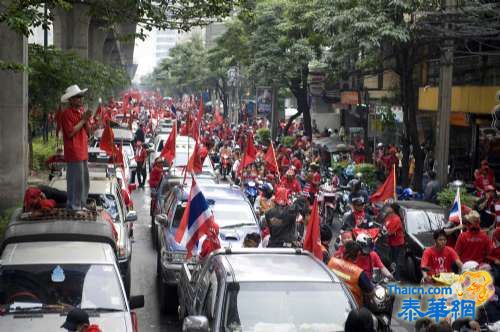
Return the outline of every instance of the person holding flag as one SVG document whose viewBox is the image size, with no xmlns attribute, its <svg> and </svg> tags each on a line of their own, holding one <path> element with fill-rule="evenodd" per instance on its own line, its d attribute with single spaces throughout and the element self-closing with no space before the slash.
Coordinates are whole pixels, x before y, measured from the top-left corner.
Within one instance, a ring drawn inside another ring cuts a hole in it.
<svg viewBox="0 0 500 332">
<path fill-rule="evenodd" d="M 457 192 L 452 206 L 448 218 L 448 223 L 444 226 L 444 231 L 447 236 L 447 246 L 454 247 L 460 233 L 463 229 L 463 223 L 462 216 L 467 214 L 472 210 L 461 203 L 460 194 L 460 188 L 457 188 Z"/>
<path fill-rule="evenodd" d="M 187 252 L 187 259 L 192 258 L 194 248 L 202 237 L 206 235 L 209 239 L 210 244 L 206 245 L 203 251 L 203 257 L 209 255 L 211 251 L 220 248 L 220 243 L 217 247 L 218 239 L 218 227 L 215 222 L 213 214 L 203 194 L 196 183 L 193 173 L 192 176 L 192 184 L 186 208 L 185 209 L 175 236 L 175 240 L 178 244 L 185 245 Z"/>
<path fill-rule="evenodd" d="M 304 239 L 303 245 L 303 249 L 308 251 L 312 253 L 317 259 L 328 262 L 329 254 L 328 249 L 323 246 L 321 240 L 320 219 L 318 205 L 318 200 L 316 196 L 311 211 L 310 217 L 307 224 Z"/>
</svg>

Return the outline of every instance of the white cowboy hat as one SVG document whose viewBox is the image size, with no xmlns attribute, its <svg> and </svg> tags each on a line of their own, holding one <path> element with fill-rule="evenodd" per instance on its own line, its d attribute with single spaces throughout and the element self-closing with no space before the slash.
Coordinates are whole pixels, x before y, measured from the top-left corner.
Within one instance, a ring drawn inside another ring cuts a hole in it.
<svg viewBox="0 0 500 332">
<path fill-rule="evenodd" d="M 86 88 L 82 90 L 77 86 L 79 85 L 72 85 L 68 87 L 65 92 L 61 97 L 61 102 L 66 102 L 71 98 L 76 96 L 80 96 L 86 93 L 88 89 Z"/>
</svg>

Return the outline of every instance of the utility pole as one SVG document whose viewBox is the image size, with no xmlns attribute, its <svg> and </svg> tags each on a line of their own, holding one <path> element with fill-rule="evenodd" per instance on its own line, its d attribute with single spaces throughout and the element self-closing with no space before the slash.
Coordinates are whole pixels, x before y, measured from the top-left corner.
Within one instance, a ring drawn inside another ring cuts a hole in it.
<svg viewBox="0 0 500 332">
<path fill-rule="evenodd" d="M 439 92 L 438 109 L 439 111 L 437 129 L 438 128 L 435 150 L 435 160 L 437 163 L 437 179 L 442 186 L 448 183 L 449 144 L 450 120 L 452 96 L 453 72 L 453 55 L 454 49 L 453 40 L 447 39 L 441 49 L 439 88 Z M 446 14 L 454 10 L 457 4 L 456 0 L 442 0 Z M 452 28 L 449 23 L 445 30 L 449 30 Z"/>
<path fill-rule="evenodd" d="M 277 136 L 278 118 L 278 113 L 277 92 L 277 85 L 275 81 L 273 79 L 272 88 L 272 99 L 271 120 L 271 135 L 273 143 L 275 141 Z"/>
</svg>

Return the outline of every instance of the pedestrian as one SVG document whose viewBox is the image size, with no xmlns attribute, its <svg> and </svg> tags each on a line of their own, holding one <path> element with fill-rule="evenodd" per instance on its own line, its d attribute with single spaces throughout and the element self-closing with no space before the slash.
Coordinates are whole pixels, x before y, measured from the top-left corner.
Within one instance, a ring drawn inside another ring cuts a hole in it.
<svg viewBox="0 0 500 332">
<path fill-rule="evenodd" d="M 424 191 L 424 200 L 428 202 L 435 203 L 437 200 L 437 193 L 439 192 L 440 186 L 439 182 L 436 178 L 436 173 L 432 170 L 428 172 L 429 180 L 426 185 Z"/>
<path fill-rule="evenodd" d="M 139 127 L 136 131 L 134 136 L 134 140 L 137 144 L 137 141 L 144 142 L 145 142 L 145 135 L 144 126 L 141 122 L 141 124 L 139 124 Z"/>
<path fill-rule="evenodd" d="M 401 220 L 400 213 L 400 207 L 397 203 L 393 203 L 387 207 L 387 214 L 384 220 L 385 227 L 386 227 L 388 236 L 387 239 L 390 250 L 390 253 L 392 265 L 391 270 L 395 270 L 394 276 L 397 280 L 401 280 L 401 270 L 404 265 L 405 242 L 404 231 Z"/>
<path fill-rule="evenodd" d="M 67 184 L 67 208 L 74 211 L 80 211 L 85 208 L 89 189 L 88 158 L 88 121 L 92 115 L 92 111 L 83 111 L 83 97 L 87 89 L 82 90 L 76 85 L 72 85 L 66 89 L 65 93 L 61 98 L 61 102 L 65 103 L 69 101 L 69 106 L 61 113 L 61 125 L 63 133 L 64 151 L 64 157 L 67 164 L 67 170 L 66 174 Z"/>
<path fill-rule="evenodd" d="M 147 174 L 146 170 L 145 163 L 147 156 L 147 152 L 143 145 L 142 141 L 138 140 L 136 143 L 135 159 L 137 164 L 136 169 L 137 178 L 138 182 L 139 188 L 144 188 L 144 187 L 146 180 Z M 135 179 L 133 178 L 131 183 L 135 183 Z"/>
</svg>

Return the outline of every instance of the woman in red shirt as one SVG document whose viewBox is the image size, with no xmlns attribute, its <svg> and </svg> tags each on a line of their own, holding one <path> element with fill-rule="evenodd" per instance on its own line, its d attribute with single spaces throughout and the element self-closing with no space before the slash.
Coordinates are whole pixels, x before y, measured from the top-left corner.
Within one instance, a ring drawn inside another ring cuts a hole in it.
<svg viewBox="0 0 500 332">
<path fill-rule="evenodd" d="M 448 272 L 452 272 L 452 267 L 455 263 L 460 270 L 462 265 L 458 255 L 454 249 L 448 246 L 446 246 L 447 240 L 446 232 L 442 229 L 434 232 L 433 237 L 435 242 L 434 246 L 425 249 L 422 256 L 421 265 L 423 277 L 426 282 L 432 282 L 432 276 L 441 273 Z"/>
<path fill-rule="evenodd" d="M 399 280 L 401 276 L 401 269 L 404 264 L 405 243 L 404 230 L 400 216 L 400 207 L 397 203 L 393 203 L 387 207 L 387 214 L 384 220 L 385 227 L 387 231 L 388 235 L 388 239 L 387 239 L 390 250 L 392 264 L 395 264 L 395 273 L 394 277 Z"/>
</svg>

